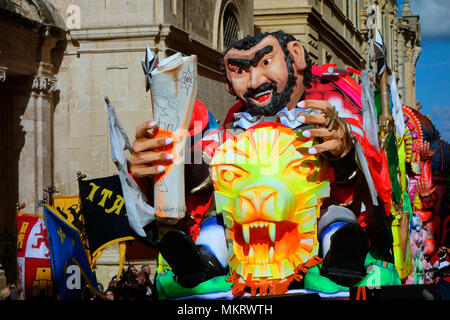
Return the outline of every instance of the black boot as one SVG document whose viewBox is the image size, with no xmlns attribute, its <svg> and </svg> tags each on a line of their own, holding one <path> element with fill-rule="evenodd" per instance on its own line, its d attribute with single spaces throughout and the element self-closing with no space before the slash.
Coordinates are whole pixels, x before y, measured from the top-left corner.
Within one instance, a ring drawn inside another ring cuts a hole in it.
<svg viewBox="0 0 450 320">
<path fill-rule="evenodd" d="M 366 269 L 364 265 L 365 260 L 369 247 L 368 237 L 364 229 L 358 223 L 348 223 L 337 230 L 330 238 L 330 247 L 323 261 L 321 269 L 321 274 L 336 283 L 343 286 L 350 287 L 354 285 L 362 279 L 366 274 Z"/>
<path fill-rule="evenodd" d="M 199 284 L 216 276 L 227 274 L 228 271 L 223 268 L 215 256 L 202 245 L 197 246 L 190 237 L 183 232 L 177 230 L 166 233 L 159 244 L 159 250 L 162 256 L 170 266 L 175 276 L 176 281 L 183 287 L 190 288 L 197 286 Z"/>
</svg>

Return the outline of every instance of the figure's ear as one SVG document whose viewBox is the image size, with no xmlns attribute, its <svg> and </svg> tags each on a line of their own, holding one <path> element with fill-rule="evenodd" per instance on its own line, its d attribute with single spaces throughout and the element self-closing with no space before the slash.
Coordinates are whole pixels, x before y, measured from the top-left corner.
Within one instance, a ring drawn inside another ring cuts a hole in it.
<svg viewBox="0 0 450 320">
<path fill-rule="evenodd" d="M 226 91 L 230 94 L 232 93 L 230 89 L 229 83 L 226 79 L 225 83 L 226 87 Z"/>
<path fill-rule="evenodd" d="M 306 65 L 304 49 L 300 42 L 298 41 L 290 41 L 287 45 L 287 47 L 291 57 L 293 58 L 294 62 L 293 64 L 297 71 L 300 72 L 306 69 Z"/>
</svg>

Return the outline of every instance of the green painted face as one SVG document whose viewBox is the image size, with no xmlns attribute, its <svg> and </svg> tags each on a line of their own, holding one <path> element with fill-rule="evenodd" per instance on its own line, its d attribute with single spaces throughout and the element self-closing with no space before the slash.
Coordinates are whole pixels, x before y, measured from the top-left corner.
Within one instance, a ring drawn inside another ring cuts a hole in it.
<svg viewBox="0 0 450 320">
<path fill-rule="evenodd" d="M 316 223 L 320 207 L 320 198 L 329 195 L 329 183 L 325 179 L 326 169 L 320 159 L 306 152 L 313 143 L 312 139 L 297 137 L 292 130 L 283 126 L 267 126 L 248 130 L 223 144 L 216 152 L 211 165 L 212 175 L 215 187 L 215 197 L 217 212 L 223 212 L 230 256 L 229 262 L 232 273 L 238 276 L 246 283 L 270 283 L 282 281 L 294 275 L 318 250 Z"/>
</svg>

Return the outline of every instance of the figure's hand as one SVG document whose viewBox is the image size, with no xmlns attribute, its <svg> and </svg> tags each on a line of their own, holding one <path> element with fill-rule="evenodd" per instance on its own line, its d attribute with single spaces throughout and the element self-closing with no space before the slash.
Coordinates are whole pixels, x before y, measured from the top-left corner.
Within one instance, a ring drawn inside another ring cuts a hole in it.
<svg viewBox="0 0 450 320">
<path fill-rule="evenodd" d="M 428 180 L 421 177 L 417 181 L 417 189 L 420 197 L 423 198 L 430 197 L 437 188 L 437 186 L 435 186 L 431 188 L 431 184 Z"/>
<path fill-rule="evenodd" d="M 434 204 L 433 194 L 434 192 L 437 188 L 437 186 L 431 187 L 431 183 L 427 180 L 422 177 L 417 180 L 417 188 L 420 200 L 421 200 L 422 204 L 425 209 L 431 209 Z"/>
<path fill-rule="evenodd" d="M 334 107 L 330 105 L 328 101 L 316 100 L 305 100 L 298 103 L 297 106 L 304 109 L 311 108 L 321 111 L 323 113 L 317 114 L 301 114 L 299 117 L 301 122 L 308 124 L 315 125 L 316 129 L 309 129 L 302 132 L 303 136 L 319 139 L 320 143 L 315 145 L 309 151 L 310 154 L 329 152 L 336 157 L 340 157 L 347 153 L 351 148 L 351 142 L 350 133 L 343 122 L 339 117 Z"/>
<path fill-rule="evenodd" d="M 421 160 L 431 160 L 432 156 L 436 153 L 439 151 L 435 150 L 431 151 L 430 147 L 430 143 L 428 141 L 424 141 L 418 146 L 418 150 Z"/>
<path fill-rule="evenodd" d="M 159 174 L 165 170 L 164 166 L 154 164 L 158 161 L 169 161 L 174 158 L 171 153 L 153 151 L 155 148 L 162 147 L 172 144 L 172 139 L 165 137 L 154 137 L 158 129 L 157 123 L 153 121 L 150 122 L 146 122 L 141 124 L 136 127 L 136 137 L 133 143 L 130 162 L 130 169 L 133 177 L 140 178 Z"/>
</svg>

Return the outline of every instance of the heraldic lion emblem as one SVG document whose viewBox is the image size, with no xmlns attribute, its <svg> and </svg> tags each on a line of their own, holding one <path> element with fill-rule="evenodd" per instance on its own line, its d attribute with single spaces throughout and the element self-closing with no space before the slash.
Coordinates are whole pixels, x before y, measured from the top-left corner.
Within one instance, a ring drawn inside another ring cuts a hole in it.
<svg viewBox="0 0 450 320">
<path fill-rule="evenodd" d="M 318 256 L 317 219 L 320 215 L 320 198 L 329 196 L 329 183 L 326 178 L 327 167 L 317 155 L 310 155 L 307 151 L 313 144 L 313 139 L 296 135 L 290 128 L 274 123 L 255 126 L 227 141 L 216 151 L 211 164 L 211 173 L 214 183 L 217 212 L 223 213 L 229 256 L 230 276 L 229 281 L 234 281 L 233 294 L 243 294 L 245 287 L 250 287 L 252 295 L 280 294 L 286 292 L 289 285 L 293 280 L 300 280 L 307 269 L 321 262 Z"/>
</svg>

